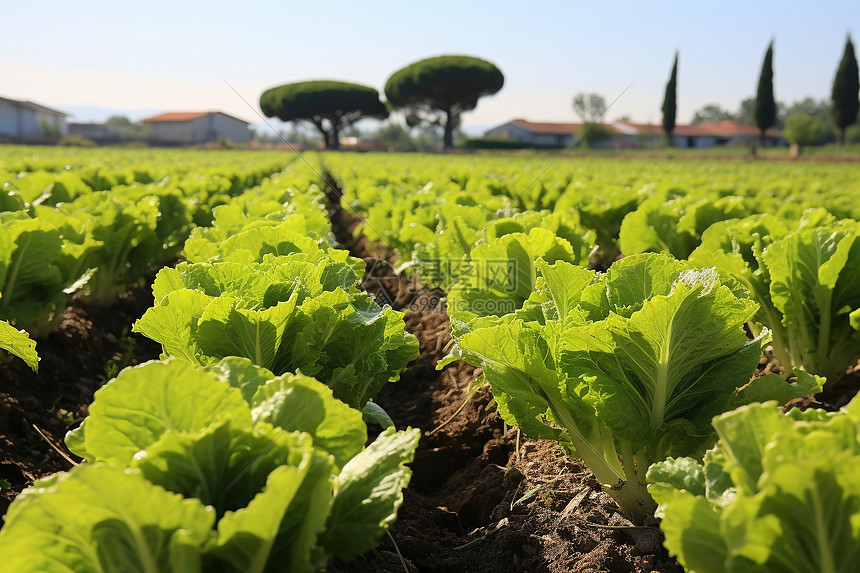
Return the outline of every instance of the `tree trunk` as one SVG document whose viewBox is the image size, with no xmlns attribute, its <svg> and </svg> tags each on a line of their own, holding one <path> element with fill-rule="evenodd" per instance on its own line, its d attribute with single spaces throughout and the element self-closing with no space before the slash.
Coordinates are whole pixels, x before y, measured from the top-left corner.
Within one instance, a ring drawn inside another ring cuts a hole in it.
<svg viewBox="0 0 860 573">
<path fill-rule="evenodd" d="M 844 126 L 840 127 L 840 132 L 839 141 L 837 142 L 839 147 L 841 147 L 845 145 L 846 135 L 847 126 Z"/>
<path fill-rule="evenodd" d="M 331 133 L 331 147 L 326 147 L 329 149 L 336 150 L 340 149 L 339 137 L 339 133 L 340 125 L 334 124 Z"/>
<path fill-rule="evenodd" d="M 447 150 L 453 148 L 453 128 L 450 110 L 445 110 L 446 118 L 444 126 L 443 144 L 443 148 Z"/>
<path fill-rule="evenodd" d="M 793 143 L 791 144 L 790 145 L 789 154 L 790 158 L 796 158 L 800 156 L 801 154 L 801 146 L 797 143 Z"/>
</svg>

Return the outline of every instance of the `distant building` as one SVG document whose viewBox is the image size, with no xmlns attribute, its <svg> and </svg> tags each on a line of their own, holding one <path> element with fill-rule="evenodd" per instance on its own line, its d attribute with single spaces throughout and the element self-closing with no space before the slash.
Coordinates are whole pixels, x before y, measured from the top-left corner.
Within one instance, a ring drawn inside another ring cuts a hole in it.
<svg viewBox="0 0 860 573">
<path fill-rule="evenodd" d="M 132 135 L 116 130 L 105 124 L 101 123 L 77 123 L 73 122 L 68 124 L 69 135 L 77 135 L 92 140 L 99 144 L 103 144 L 107 145 L 111 144 L 126 143 L 135 139 Z"/>
<path fill-rule="evenodd" d="M 571 143 L 573 136 L 578 130 L 581 124 L 573 123 L 532 122 L 524 119 L 515 119 L 486 131 L 484 137 L 488 139 L 494 139 L 515 141 L 533 145 L 564 147 Z"/>
<path fill-rule="evenodd" d="M 17 141 L 44 141 L 61 137 L 68 134 L 68 127 L 66 121 L 67 114 L 51 108 L 32 102 L 0 97 L 0 137 L 7 138 Z"/>
<path fill-rule="evenodd" d="M 756 127 L 729 120 L 716 123 L 702 123 L 676 126 L 673 132 L 674 145 L 678 147 L 699 148 L 707 148 L 719 146 L 744 146 L 759 142 L 759 131 Z M 570 144 L 574 136 L 580 129 L 583 124 L 575 123 L 534 122 L 523 119 L 515 119 L 484 132 L 484 137 L 488 139 L 515 141 L 530 145 L 564 147 Z M 634 123 L 627 121 L 617 121 L 610 124 L 600 124 L 613 136 L 610 140 L 599 142 L 596 146 L 620 148 L 651 147 L 661 144 L 664 137 L 662 125 Z M 764 146 L 782 146 L 788 144 L 779 130 L 770 129 L 765 132 Z"/>
<path fill-rule="evenodd" d="M 172 112 L 164 113 L 140 120 L 152 127 L 152 142 L 157 144 L 176 145 L 189 145 L 216 141 L 223 138 L 236 142 L 250 142 L 250 133 L 247 122 L 219 111 L 205 111 L 203 112 Z"/>
<path fill-rule="evenodd" d="M 760 138 L 760 130 L 755 126 L 744 124 L 731 120 L 685 125 L 678 125 L 673 132 L 675 147 L 703 148 L 719 146 L 743 146 L 761 142 L 765 146 L 784 146 L 789 145 L 779 130 L 771 129 L 766 130 L 763 143 Z"/>
</svg>

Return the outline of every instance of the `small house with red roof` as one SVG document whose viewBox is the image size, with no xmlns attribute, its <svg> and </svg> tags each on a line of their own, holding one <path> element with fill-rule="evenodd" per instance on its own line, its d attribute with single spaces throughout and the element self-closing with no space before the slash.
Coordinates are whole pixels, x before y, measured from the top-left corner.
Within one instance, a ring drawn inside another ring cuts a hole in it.
<svg viewBox="0 0 860 573">
<path fill-rule="evenodd" d="M 190 145 L 217 141 L 222 138 L 235 142 L 250 142 L 250 132 L 248 126 L 248 122 L 219 111 L 203 111 L 199 112 L 168 112 L 140 120 L 152 128 L 152 141 L 157 144 L 172 145 Z"/>
<path fill-rule="evenodd" d="M 581 125 L 577 123 L 535 122 L 522 119 L 515 119 L 511 121 L 486 131 L 484 137 L 488 139 L 516 141 L 532 145 L 543 146 L 565 147 L 570 144 Z"/>
<path fill-rule="evenodd" d="M 673 133 L 674 145 L 678 147 L 705 148 L 720 146 L 741 146 L 760 143 L 760 133 L 756 127 L 731 120 L 675 126 Z M 523 119 L 515 119 L 485 132 L 485 138 L 520 142 L 527 145 L 565 147 L 571 143 L 581 127 L 581 123 L 534 122 Z M 613 123 L 599 124 L 613 136 L 605 141 L 597 142 L 596 147 L 630 148 L 658 146 L 665 139 L 662 125 L 634 123 L 627 121 L 617 121 Z M 778 130 L 770 129 L 765 132 L 764 146 L 788 145 Z"/>
</svg>

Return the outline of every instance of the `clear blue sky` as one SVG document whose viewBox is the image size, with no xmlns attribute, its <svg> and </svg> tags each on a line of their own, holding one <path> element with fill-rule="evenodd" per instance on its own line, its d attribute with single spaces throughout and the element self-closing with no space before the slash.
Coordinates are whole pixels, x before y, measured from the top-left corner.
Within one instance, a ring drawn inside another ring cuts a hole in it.
<svg viewBox="0 0 860 573">
<path fill-rule="evenodd" d="M 269 86 L 310 79 L 338 79 L 366 84 L 381 90 L 390 73 L 421 58 L 450 53 L 475 55 L 492 61 L 504 71 L 506 85 L 498 94 L 481 100 L 476 110 L 464 116 L 464 126 L 499 124 L 515 117 L 549 121 L 577 121 L 570 102 L 576 92 L 598 92 L 610 102 L 632 82 L 632 87 L 613 105 L 604 119 L 628 115 L 635 121 L 660 122 L 662 98 L 675 50 L 679 50 L 678 122 L 687 122 L 704 104 L 715 103 L 733 111 L 754 92 L 767 44 L 773 38 L 776 99 L 788 103 L 807 97 L 829 98 L 833 78 L 849 31 L 860 42 L 860 0 L 817 1 L 619 1 L 615 2 L 470 0 L 425 2 L 333 1 L 304 2 L 248 0 L 228 2 L 14 1 L 3 6 L 3 35 L 0 62 L 0 96 L 28 99 L 60 108 L 90 104 L 120 109 L 222 110 L 255 123 L 259 118 L 226 83 L 225 79 L 256 108 L 260 93 Z"/>
</svg>

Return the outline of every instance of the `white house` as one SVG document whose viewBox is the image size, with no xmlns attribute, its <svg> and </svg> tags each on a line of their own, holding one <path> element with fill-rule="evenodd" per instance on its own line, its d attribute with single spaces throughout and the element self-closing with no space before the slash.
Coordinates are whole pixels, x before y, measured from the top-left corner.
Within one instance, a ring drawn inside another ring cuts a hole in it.
<svg viewBox="0 0 860 573">
<path fill-rule="evenodd" d="M 0 137 L 20 139 L 64 136 L 68 134 L 68 128 L 66 120 L 67 114 L 29 101 L 23 101 L 0 97 Z"/>
<path fill-rule="evenodd" d="M 572 140 L 574 134 L 579 130 L 580 124 L 572 123 L 562 123 L 534 122 L 523 119 L 515 119 L 486 131 L 484 137 L 488 139 L 508 140 L 520 142 L 532 145 L 540 145 L 562 147 L 567 146 Z"/>
<path fill-rule="evenodd" d="M 205 111 L 203 112 L 172 112 L 164 113 L 141 120 L 152 127 L 152 140 L 156 143 L 188 145 L 216 141 L 223 138 L 236 142 L 250 142 L 250 133 L 247 122 L 219 111 Z"/>
</svg>

